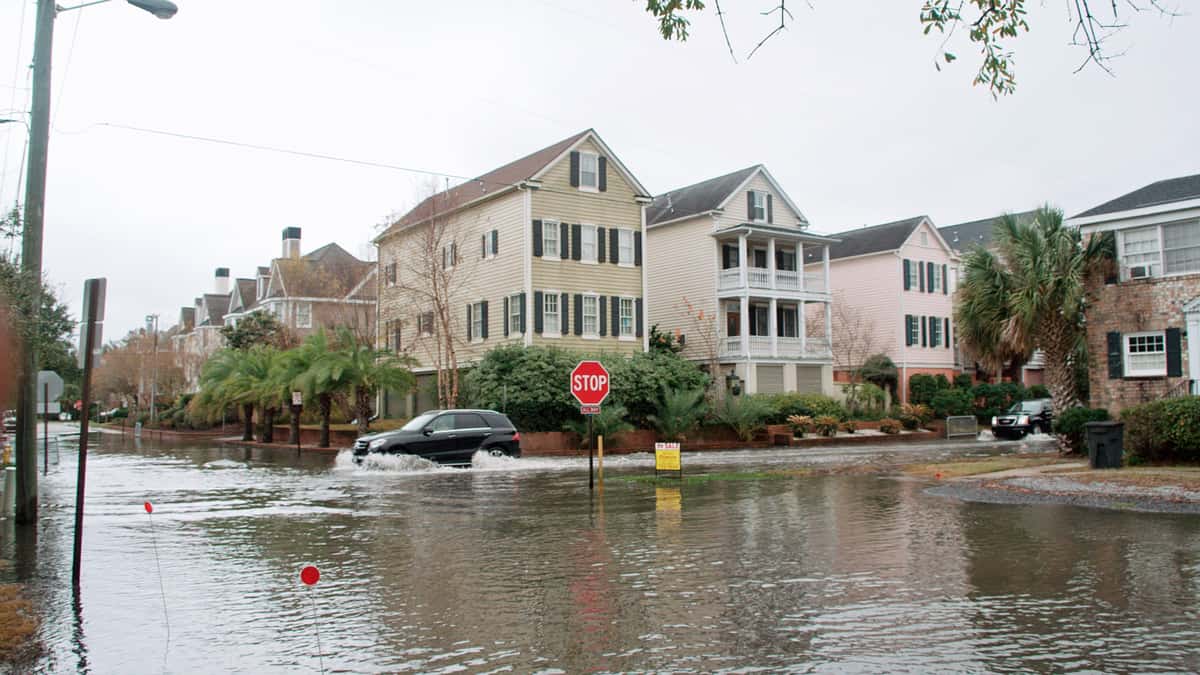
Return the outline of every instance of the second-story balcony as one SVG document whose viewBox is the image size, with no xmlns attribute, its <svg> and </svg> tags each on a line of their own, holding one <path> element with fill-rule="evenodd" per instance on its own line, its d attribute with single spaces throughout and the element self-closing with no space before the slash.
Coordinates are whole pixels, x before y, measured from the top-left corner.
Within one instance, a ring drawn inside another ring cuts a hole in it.
<svg viewBox="0 0 1200 675">
<path fill-rule="evenodd" d="M 828 293 L 825 276 L 822 272 L 805 272 L 777 269 L 773 271 L 768 268 L 750 267 L 746 270 L 746 283 L 743 287 L 740 267 L 731 267 L 720 270 L 718 291 L 728 291 L 746 288 L 768 290 L 791 291 L 801 293 Z"/>
<path fill-rule="evenodd" d="M 803 359 L 831 359 L 832 355 L 830 344 L 826 338 L 811 336 L 803 338 L 791 337 L 777 337 L 773 348 L 771 338 L 766 336 L 748 336 L 744 344 L 740 336 L 721 338 L 719 357 L 723 358 L 754 357 L 769 357 Z"/>
<path fill-rule="evenodd" d="M 837 240 L 811 234 L 802 229 L 746 224 L 714 232 L 719 263 L 717 285 L 718 292 L 728 295 L 735 293 L 743 294 L 750 291 L 768 291 L 770 295 L 777 297 L 792 295 L 816 295 L 825 297 L 810 299 L 827 301 L 829 292 L 829 245 Z M 823 265 L 810 265 L 804 270 L 805 251 L 820 250 Z"/>
</svg>

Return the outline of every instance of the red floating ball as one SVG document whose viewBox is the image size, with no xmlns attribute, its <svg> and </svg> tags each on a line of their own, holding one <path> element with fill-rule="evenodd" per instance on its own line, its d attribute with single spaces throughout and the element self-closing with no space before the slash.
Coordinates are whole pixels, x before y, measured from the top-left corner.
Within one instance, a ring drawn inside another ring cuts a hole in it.
<svg viewBox="0 0 1200 675">
<path fill-rule="evenodd" d="M 314 585 L 320 580 L 320 573 L 317 567 L 311 565 L 303 567 L 300 573 L 300 578 L 303 583 L 310 586 Z"/>
<path fill-rule="evenodd" d="M 144 503 L 144 508 L 147 513 L 152 513 L 153 511 L 153 507 L 151 503 L 147 501 L 145 502 Z"/>
</svg>

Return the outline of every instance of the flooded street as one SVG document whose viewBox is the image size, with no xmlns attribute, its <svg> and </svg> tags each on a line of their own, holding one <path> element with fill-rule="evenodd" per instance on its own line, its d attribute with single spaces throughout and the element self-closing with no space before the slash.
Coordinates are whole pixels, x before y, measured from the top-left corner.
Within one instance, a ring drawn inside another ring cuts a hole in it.
<svg viewBox="0 0 1200 675">
<path fill-rule="evenodd" d="M 482 459 L 470 470 L 433 468 L 423 462 L 395 460 L 356 467 L 344 456 L 144 443 L 107 435 L 90 457 L 81 603 L 74 608 L 69 591 L 75 464 L 68 451 L 43 483 L 43 519 L 33 558 L 16 544 L 10 522 L 0 524 L 0 557 L 15 560 L 0 581 L 24 580 L 43 617 L 39 670 L 50 672 L 139 673 L 388 672 L 779 671 L 1194 671 L 1200 668 L 1200 518 L 1070 508 L 973 504 L 927 495 L 927 482 L 889 476 L 842 474 L 660 486 L 620 479 L 653 472 L 649 455 L 607 458 L 603 494 L 589 494 L 586 459 Z M 766 470 L 946 457 L 957 452 L 944 445 L 920 447 L 755 451 L 683 455 L 687 473 Z M 321 582 L 310 590 L 298 583 L 298 571 L 308 562 L 321 568 Z M 982 443 L 971 452 L 1016 452 L 1026 445 Z M 142 507 L 154 503 L 153 523 Z"/>
</svg>

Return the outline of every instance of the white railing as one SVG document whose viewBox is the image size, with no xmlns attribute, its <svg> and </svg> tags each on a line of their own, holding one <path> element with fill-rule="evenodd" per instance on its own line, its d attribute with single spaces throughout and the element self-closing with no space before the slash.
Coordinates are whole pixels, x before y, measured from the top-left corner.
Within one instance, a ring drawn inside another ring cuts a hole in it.
<svg viewBox="0 0 1200 675">
<path fill-rule="evenodd" d="M 719 279 L 719 290 L 725 290 L 739 288 L 741 284 L 740 275 L 740 268 L 734 268 L 721 269 Z"/>
<path fill-rule="evenodd" d="M 741 337 L 725 337 L 721 343 L 721 355 L 737 355 L 742 353 L 741 341 Z"/>
<path fill-rule="evenodd" d="M 759 288 L 770 288 L 771 286 L 769 269 L 764 268 L 749 267 L 748 270 L 748 283 L 750 287 Z"/>
<path fill-rule="evenodd" d="M 827 357 L 831 355 L 831 351 L 829 341 L 823 337 L 808 337 L 806 340 L 806 356 L 822 356 Z"/>
<path fill-rule="evenodd" d="M 799 273 L 795 271 L 776 270 L 776 288 L 783 290 L 793 290 L 797 291 L 801 290 L 801 285 Z"/>
<path fill-rule="evenodd" d="M 764 336 L 750 336 L 750 350 L 752 355 L 769 355 L 771 351 L 771 341 L 770 337 Z"/>
<path fill-rule="evenodd" d="M 824 272 L 806 272 L 804 276 L 804 290 L 810 292 L 827 292 L 827 288 L 825 282 Z"/>
<path fill-rule="evenodd" d="M 828 341 L 822 337 L 810 337 L 802 342 L 800 338 L 786 337 L 776 337 L 776 355 L 780 357 L 803 358 L 831 358 L 831 353 Z M 771 338 L 767 336 L 749 336 L 748 341 L 750 356 L 761 357 L 772 357 Z M 720 348 L 720 356 L 725 357 L 745 356 L 740 337 L 726 337 L 721 339 Z"/>
</svg>

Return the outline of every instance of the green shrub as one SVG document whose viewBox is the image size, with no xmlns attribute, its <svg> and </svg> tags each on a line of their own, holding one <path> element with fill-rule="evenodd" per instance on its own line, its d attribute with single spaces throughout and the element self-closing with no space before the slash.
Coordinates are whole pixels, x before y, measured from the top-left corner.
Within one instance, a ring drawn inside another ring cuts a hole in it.
<svg viewBox="0 0 1200 675">
<path fill-rule="evenodd" d="M 1053 431 L 1062 436 L 1072 452 L 1082 453 L 1086 452 L 1086 432 L 1085 423 L 1093 421 L 1105 421 L 1110 419 L 1108 411 L 1104 409 L 1093 409 L 1082 407 L 1076 407 L 1064 411 L 1056 416 L 1053 421 Z"/>
<path fill-rule="evenodd" d="M 129 414 L 129 410 L 123 407 L 115 410 L 109 419 L 115 420 L 120 419 L 124 419 L 128 418 Z"/>
<path fill-rule="evenodd" d="M 1156 401 L 1124 410 L 1120 416 L 1125 425 L 1125 452 L 1139 461 L 1152 462 L 1200 462 L 1200 396 L 1190 396 Z"/>
<path fill-rule="evenodd" d="M 970 390 L 973 386 L 973 380 L 971 376 L 964 373 L 962 373 L 955 376 L 954 382 L 953 384 L 954 388 Z"/>
<path fill-rule="evenodd" d="M 846 407 L 851 416 L 868 416 L 880 413 L 885 405 L 886 397 L 884 390 L 871 382 L 847 384 L 843 388 L 846 398 Z"/>
<path fill-rule="evenodd" d="M 969 390 L 958 388 L 952 388 L 939 391 L 930 402 L 934 418 L 943 419 L 950 416 L 974 415 L 974 401 Z"/>
<path fill-rule="evenodd" d="M 909 380 L 910 402 L 916 404 L 929 404 L 937 393 L 944 390 L 950 389 L 950 381 L 943 375 L 939 374 L 935 376 L 924 374 L 914 374 Z"/>
<path fill-rule="evenodd" d="M 857 423 L 853 420 L 848 420 L 841 423 L 840 426 L 841 431 L 852 434 L 856 432 L 858 427 Z"/>
<path fill-rule="evenodd" d="M 674 390 L 706 390 L 710 380 L 697 364 L 669 351 L 652 351 L 645 353 L 637 353 L 629 357 L 618 354 L 603 354 L 599 358 L 611 374 L 611 395 L 628 409 L 628 419 L 636 428 L 652 428 L 648 417 L 655 413 L 663 387 Z M 552 383 L 565 390 L 569 381 L 565 378 Z M 573 355 L 575 364 L 583 357 Z"/>
<path fill-rule="evenodd" d="M 797 415 L 814 417 L 822 415 L 830 415 L 843 420 L 849 416 L 845 408 L 831 397 L 816 393 L 784 393 L 780 394 L 767 394 L 755 396 L 769 403 L 772 411 L 766 421 L 770 424 L 784 424 L 790 416 Z"/>
<path fill-rule="evenodd" d="M 882 433 L 889 434 L 898 434 L 901 430 L 901 422 L 892 418 L 885 418 L 880 420 L 879 429 Z"/>
<path fill-rule="evenodd" d="M 1004 412 L 1014 403 L 1028 399 L 1029 395 L 1027 390 L 1020 384 L 1009 382 L 998 384 L 982 383 L 975 386 L 972 390 L 972 395 L 975 400 L 975 413 L 978 421 L 982 423 L 990 423 L 991 417 L 996 416 Z"/>
<path fill-rule="evenodd" d="M 831 437 L 835 435 L 838 429 L 840 422 L 836 417 L 828 415 L 824 415 L 815 418 L 813 422 L 814 431 L 819 435 Z"/>
<path fill-rule="evenodd" d="M 772 413 L 772 408 L 768 402 L 761 397 L 755 396 L 726 396 L 724 402 L 718 406 L 714 413 L 716 419 L 733 430 L 742 441 L 750 441 L 758 431 L 765 428 L 766 420 Z"/>
<path fill-rule="evenodd" d="M 1052 398 L 1051 392 L 1049 390 L 1045 385 L 1038 384 L 1032 386 L 1027 389 L 1027 395 L 1029 399 L 1045 399 Z"/>
<path fill-rule="evenodd" d="M 799 415 L 792 415 L 788 417 L 787 422 L 792 428 L 794 436 L 799 437 L 803 437 L 805 433 L 811 430 L 813 423 L 813 418 L 809 416 Z"/>
<path fill-rule="evenodd" d="M 886 354 L 874 354 L 866 359 L 859 371 L 859 375 L 863 380 L 891 393 L 894 398 L 898 395 L 898 370 L 894 362 Z"/>
<path fill-rule="evenodd" d="M 664 387 L 657 405 L 656 412 L 649 416 L 649 420 L 668 442 L 683 439 L 688 432 L 696 428 L 699 422 L 704 416 L 706 407 L 703 389 L 681 390 L 674 390 Z"/>
<path fill-rule="evenodd" d="M 634 428 L 627 420 L 628 412 L 625 407 L 613 401 L 610 396 L 603 405 L 599 414 L 591 416 L 591 432 L 597 436 L 610 437 L 614 434 L 630 430 Z M 589 425 L 587 417 L 581 415 L 576 419 L 567 421 L 564 425 L 564 430 L 576 432 L 587 443 L 587 436 Z"/>
</svg>

